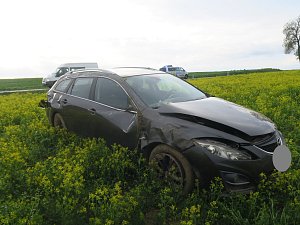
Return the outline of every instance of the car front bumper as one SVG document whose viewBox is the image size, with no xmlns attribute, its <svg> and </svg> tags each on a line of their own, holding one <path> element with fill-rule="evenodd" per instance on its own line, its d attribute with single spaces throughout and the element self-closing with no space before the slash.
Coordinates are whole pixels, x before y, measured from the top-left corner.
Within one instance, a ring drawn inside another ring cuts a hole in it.
<svg viewBox="0 0 300 225">
<path fill-rule="evenodd" d="M 231 160 L 222 158 L 214 155 L 210 153 L 206 150 L 198 146 L 194 146 L 182 152 L 191 164 L 194 170 L 196 176 L 202 183 L 204 187 L 207 187 L 215 177 L 221 177 L 224 185 L 227 191 L 232 192 L 248 192 L 255 189 L 258 183 L 259 179 L 261 173 L 269 174 L 275 169 L 273 165 L 272 158 L 272 153 L 267 153 L 255 146 L 250 146 L 244 147 L 249 151 L 255 154 L 257 158 L 253 160 Z"/>
</svg>

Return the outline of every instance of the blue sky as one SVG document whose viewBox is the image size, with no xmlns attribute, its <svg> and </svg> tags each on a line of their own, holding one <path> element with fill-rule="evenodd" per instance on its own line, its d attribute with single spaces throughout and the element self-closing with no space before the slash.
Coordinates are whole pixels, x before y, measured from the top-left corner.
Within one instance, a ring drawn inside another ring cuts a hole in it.
<svg viewBox="0 0 300 225">
<path fill-rule="evenodd" d="M 103 68 L 107 68 L 119 66 L 146 66 L 157 68 L 167 64 L 171 64 L 184 67 L 188 71 L 208 71 L 261 68 L 300 69 L 300 64 L 293 55 L 285 55 L 282 45 L 283 39 L 282 29 L 285 23 L 296 18 L 300 15 L 300 0 L 149 0 L 145 1 L 135 0 L 87 0 L 83 1 L 73 0 L 47 0 L 43 1 L 33 0 L 12 0 L 1 3 L 0 23 L 2 31 L 0 37 L 0 78 L 27 77 L 41 77 L 53 71 L 60 64 L 70 62 L 97 62 Z"/>
</svg>

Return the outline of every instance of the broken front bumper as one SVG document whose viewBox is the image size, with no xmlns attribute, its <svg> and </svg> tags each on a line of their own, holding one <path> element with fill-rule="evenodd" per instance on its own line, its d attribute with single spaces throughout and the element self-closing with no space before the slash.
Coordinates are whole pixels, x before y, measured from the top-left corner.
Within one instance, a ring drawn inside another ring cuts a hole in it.
<svg viewBox="0 0 300 225">
<path fill-rule="evenodd" d="M 194 146 L 182 152 L 191 164 L 194 170 L 196 176 L 202 183 L 204 187 L 207 187 L 215 177 L 221 177 L 224 185 L 227 191 L 232 192 L 248 192 L 255 189 L 259 180 L 259 177 L 261 173 L 269 174 L 275 169 L 272 162 L 272 153 L 267 153 L 255 146 L 251 146 L 243 147 L 247 150 L 257 156 L 255 159 L 249 160 L 231 160 L 222 158 L 218 156 L 212 154 L 206 150 L 198 146 Z"/>
</svg>

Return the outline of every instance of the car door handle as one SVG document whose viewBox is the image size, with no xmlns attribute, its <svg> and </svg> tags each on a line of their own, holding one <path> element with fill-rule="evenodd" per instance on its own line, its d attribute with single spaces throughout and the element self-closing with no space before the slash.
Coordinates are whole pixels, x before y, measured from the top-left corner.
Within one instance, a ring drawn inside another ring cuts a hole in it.
<svg viewBox="0 0 300 225">
<path fill-rule="evenodd" d="M 93 109 L 89 109 L 89 112 L 92 114 L 90 115 L 95 115 L 96 113 L 96 109 L 92 108 Z"/>
<path fill-rule="evenodd" d="M 67 99 L 65 99 L 61 100 L 62 97 L 59 97 L 59 99 L 57 101 L 58 104 L 61 104 L 61 101 L 64 105 L 65 104 L 67 103 Z"/>
</svg>

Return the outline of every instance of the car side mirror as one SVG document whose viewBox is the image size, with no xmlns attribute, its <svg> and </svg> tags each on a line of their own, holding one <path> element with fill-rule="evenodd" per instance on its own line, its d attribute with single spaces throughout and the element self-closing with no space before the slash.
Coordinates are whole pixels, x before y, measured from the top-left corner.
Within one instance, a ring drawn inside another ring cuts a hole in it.
<svg viewBox="0 0 300 225">
<path fill-rule="evenodd" d="M 128 112 L 136 113 L 136 109 L 130 100 L 128 98 L 128 105 L 126 109 L 127 113 Z"/>
</svg>

